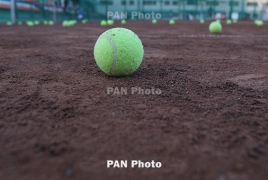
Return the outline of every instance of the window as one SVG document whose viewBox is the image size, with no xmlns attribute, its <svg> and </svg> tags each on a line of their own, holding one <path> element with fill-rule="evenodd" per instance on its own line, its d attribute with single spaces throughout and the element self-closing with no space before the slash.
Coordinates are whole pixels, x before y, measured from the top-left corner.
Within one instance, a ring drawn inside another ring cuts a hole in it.
<svg viewBox="0 0 268 180">
<path fill-rule="evenodd" d="M 230 1 L 229 3 L 230 7 L 231 5 L 235 6 L 239 6 L 239 2 L 237 1 L 232 1 L 234 2 Z"/>
<path fill-rule="evenodd" d="M 156 1 L 149 0 L 145 0 L 144 2 L 143 0 L 143 5 L 156 5 Z"/>
<path fill-rule="evenodd" d="M 257 2 L 247 2 L 247 6 L 257 6 L 258 5 Z"/>
<path fill-rule="evenodd" d="M 126 5 L 126 0 L 122 0 L 121 3 L 121 5 Z"/>
<path fill-rule="evenodd" d="M 178 5 L 178 1 L 173 1 L 172 5 L 173 4 L 174 5 Z"/>
<path fill-rule="evenodd" d="M 218 6 L 219 4 L 219 2 L 218 2 L 214 0 L 215 1 L 208 1 L 205 3 L 209 6 Z"/>
<path fill-rule="evenodd" d="M 130 0 L 129 3 L 129 5 L 134 5 L 134 1 L 132 0 Z"/>
<path fill-rule="evenodd" d="M 170 5 L 170 1 L 165 1 L 164 5 L 165 4 L 166 5 Z"/>
<path fill-rule="evenodd" d="M 107 4 L 108 5 L 113 5 L 113 1 L 109 0 L 102 0 L 99 2 L 105 5 Z"/>
<path fill-rule="evenodd" d="M 187 4 L 190 5 L 197 5 L 197 0 L 187 0 Z"/>
</svg>

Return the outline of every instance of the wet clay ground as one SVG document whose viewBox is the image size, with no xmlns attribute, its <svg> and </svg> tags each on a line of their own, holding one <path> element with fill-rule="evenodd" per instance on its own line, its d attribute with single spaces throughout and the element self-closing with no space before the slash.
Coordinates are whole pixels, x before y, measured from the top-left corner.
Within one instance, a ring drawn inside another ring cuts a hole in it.
<svg viewBox="0 0 268 180">
<path fill-rule="evenodd" d="M 34 27 L 20 26 L 8 27 L 0 24 L 0 180 L 57 180 L 66 179 L 89 180 L 148 179 L 161 180 L 165 179 L 198 180 L 266 180 L 268 176 L 268 36 L 268 25 L 259 28 L 251 22 L 241 22 L 231 25 L 223 25 L 223 31 L 220 36 L 209 35 L 208 23 L 202 24 L 195 22 L 180 22 L 172 27 L 163 22 L 153 25 L 149 22 L 128 22 L 124 27 L 133 30 L 142 40 L 145 52 L 143 62 L 137 71 L 126 77 L 108 77 L 97 68 L 93 54 L 93 47 L 99 35 L 111 27 L 100 27 L 98 23 L 92 22 L 85 25 L 81 24 L 65 29 L 59 24 L 52 26 L 39 25 Z M 130 160 L 140 160 L 144 162 L 158 161 L 162 163 L 162 168 L 130 168 Z M 161 89 L 161 95 L 131 94 L 131 87 L 146 89 Z M 128 168 L 107 168 L 107 160 L 129 160 Z M 107 94 L 107 88 L 127 88 L 127 95 Z M 113 27 L 122 26 L 117 22 Z"/>
</svg>

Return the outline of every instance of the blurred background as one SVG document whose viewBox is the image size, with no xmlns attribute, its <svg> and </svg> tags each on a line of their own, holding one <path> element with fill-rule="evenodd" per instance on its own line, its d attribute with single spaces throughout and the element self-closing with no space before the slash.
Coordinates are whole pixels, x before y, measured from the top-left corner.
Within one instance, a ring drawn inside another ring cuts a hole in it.
<svg viewBox="0 0 268 180">
<path fill-rule="evenodd" d="M 134 12 L 149 13 L 153 12 L 162 14 L 162 19 L 189 20 L 198 20 L 202 19 L 206 20 L 213 19 L 231 19 L 242 20 L 255 19 L 268 20 L 268 0 L 0 0 L 0 23 L 5 23 L 8 21 L 15 23 L 19 21 L 23 22 L 26 21 L 41 21 L 52 20 L 55 22 L 60 22 L 66 20 L 74 20 L 85 19 L 93 21 L 107 19 L 107 12 L 127 12 L 129 18 L 131 18 L 131 13 Z"/>
</svg>

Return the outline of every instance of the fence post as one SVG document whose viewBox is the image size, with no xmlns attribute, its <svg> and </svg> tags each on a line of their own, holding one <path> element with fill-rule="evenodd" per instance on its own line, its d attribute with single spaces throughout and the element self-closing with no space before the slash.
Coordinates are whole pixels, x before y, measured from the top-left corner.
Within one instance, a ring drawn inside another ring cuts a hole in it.
<svg viewBox="0 0 268 180">
<path fill-rule="evenodd" d="M 11 5 L 10 10 L 11 16 L 11 20 L 12 24 L 15 24 L 16 22 L 15 8 L 15 0 L 12 0 L 10 1 Z"/>
<path fill-rule="evenodd" d="M 162 17 L 163 15 L 163 0 L 160 0 L 160 11 Z"/>
<path fill-rule="evenodd" d="M 53 2 L 53 10 L 54 8 L 53 13 L 53 21 L 56 22 L 56 4 L 54 0 Z"/>
<path fill-rule="evenodd" d="M 106 0 L 105 3 L 105 12 L 106 20 L 108 20 L 107 14 L 108 10 L 108 0 Z"/>
</svg>

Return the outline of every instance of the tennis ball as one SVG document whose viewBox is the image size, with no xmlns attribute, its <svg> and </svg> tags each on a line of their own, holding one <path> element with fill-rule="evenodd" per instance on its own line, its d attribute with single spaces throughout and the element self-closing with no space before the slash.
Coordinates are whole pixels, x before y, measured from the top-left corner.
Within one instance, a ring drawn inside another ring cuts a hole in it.
<svg viewBox="0 0 268 180">
<path fill-rule="evenodd" d="M 43 25 L 47 25 L 48 23 L 49 22 L 45 20 L 43 23 L 45 24 Z"/>
<path fill-rule="evenodd" d="M 39 21 L 34 21 L 34 22 L 35 25 L 39 25 L 40 24 Z"/>
<path fill-rule="evenodd" d="M 108 23 L 104 20 L 103 19 L 100 23 L 101 26 L 106 26 L 107 24 Z"/>
<path fill-rule="evenodd" d="M 22 25 L 23 23 L 20 21 L 18 21 L 18 25 Z"/>
<path fill-rule="evenodd" d="M 204 22 L 203 18 L 202 20 L 201 18 L 200 23 L 203 24 Z"/>
<path fill-rule="evenodd" d="M 153 24 L 156 24 L 157 22 L 156 18 L 155 20 L 154 18 L 152 21 Z"/>
<path fill-rule="evenodd" d="M 83 19 L 82 22 L 84 24 L 88 22 L 88 20 L 87 19 Z"/>
<path fill-rule="evenodd" d="M 260 20 L 258 24 L 258 26 L 263 26 L 263 24 L 264 24 L 262 20 Z"/>
<path fill-rule="evenodd" d="M 121 23 L 122 24 L 126 24 L 126 20 L 122 20 Z"/>
<path fill-rule="evenodd" d="M 233 23 L 237 23 L 237 20 L 233 20 Z"/>
<path fill-rule="evenodd" d="M 218 19 L 215 21 L 221 23 L 221 21 L 222 20 Z"/>
<path fill-rule="evenodd" d="M 9 21 L 7 22 L 6 23 L 7 26 L 12 26 L 12 22 Z"/>
<path fill-rule="evenodd" d="M 255 24 L 258 26 L 263 26 L 263 21 L 261 20 L 255 20 Z"/>
<path fill-rule="evenodd" d="M 221 32 L 222 31 L 222 27 L 221 23 L 220 23 L 216 21 L 212 22 L 211 22 L 209 26 L 209 31 L 214 34 L 217 34 Z"/>
<path fill-rule="evenodd" d="M 114 23 L 114 21 L 112 20 L 107 20 L 107 24 L 109 25 L 113 25 Z"/>
<path fill-rule="evenodd" d="M 140 65 L 142 61 L 144 53 L 142 42 L 136 34 L 130 30 L 123 28 L 113 28 L 108 30 L 101 34 L 96 43 L 94 47 L 94 57 L 96 62 L 98 66 L 102 71 L 108 75 L 113 76 L 125 76 L 130 74 L 134 72 Z"/>
<path fill-rule="evenodd" d="M 226 19 L 226 24 L 230 25 L 231 23 L 232 25 L 232 20 L 228 19 L 227 21 Z"/>
<path fill-rule="evenodd" d="M 175 22 L 172 18 L 169 22 L 170 25 L 174 25 L 175 23 Z"/>
<path fill-rule="evenodd" d="M 67 25 L 70 26 L 74 26 L 76 24 L 75 20 L 69 20 L 68 22 L 67 20 Z"/>
<path fill-rule="evenodd" d="M 34 26 L 34 23 L 31 21 L 27 21 L 26 24 L 31 27 L 32 26 Z"/>
<path fill-rule="evenodd" d="M 66 20 L 62 22 L 62 26 L 64 27 L 68 27 L 69 26 L 69 22 Z"/>
<path fill-rule="evenodd" d="M 48 21 L 49 26 L 50 25 L 54 25 L 54 23 L 51 19 L 50 21 Z"/>
</svg>

